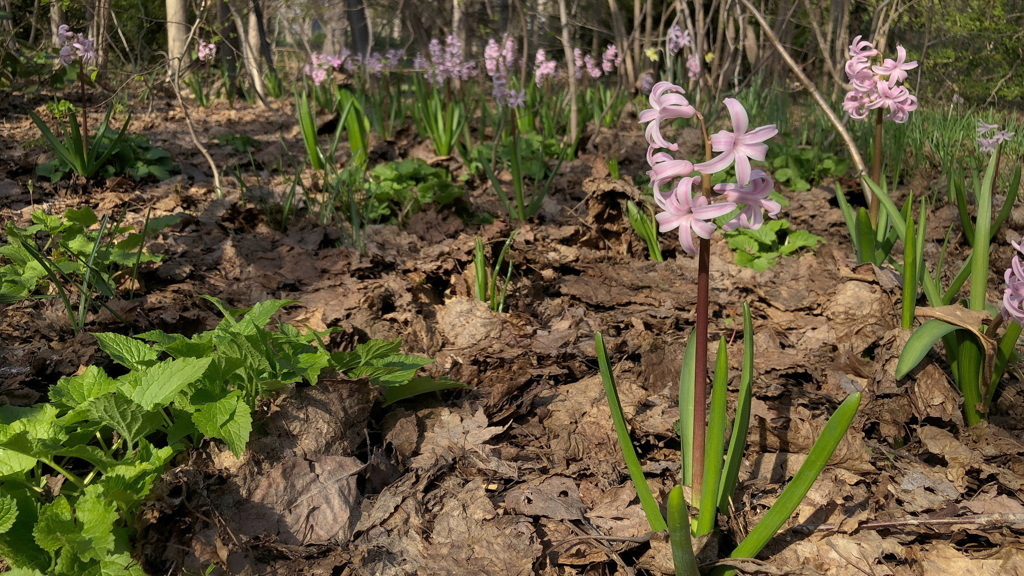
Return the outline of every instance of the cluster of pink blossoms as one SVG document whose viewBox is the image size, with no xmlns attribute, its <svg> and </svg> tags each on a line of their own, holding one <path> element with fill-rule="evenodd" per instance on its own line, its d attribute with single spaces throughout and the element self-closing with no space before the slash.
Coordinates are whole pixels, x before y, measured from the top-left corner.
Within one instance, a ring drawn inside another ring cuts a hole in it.
<svg viewBox="0 0 1024 576">
<path fill-rule="evenodd" d="M 858 35 L 853 41 L 849 49 L 850 60 L 846 63 L 845 70 L 852 87 L 846 96 L 843 106 L 850 117 L 859 120 L 865 119 L 871 109 L 884 109 L 888 112 L 885 117 L 897 123 L 905 123 L 909 117 L 909 112 L 917 109 L 918 101 L 902 83 L 907 77 L 907 71 L 917 67 L 917 61 L 906 62 L 906 50 L 901 46 L 897 46 L 897 60 L 886 58 L 881 65 L 872 65 L 870 58 L 880 55 L 871 42 L 863 40 Z"/>
<path fill-rule="evenodd" d="M 438 85 L 442 84 L 447 80 L 467 80 L 477 74 L 476 64 L 465 59 L 461 41 L 455 35 L 449 35 L 446 39 L 444 45 L 437 39 L 432 39 L 428 47 L 428 55 L 418 54 L 414 61 L 414 68 L 425 71 L 429 81 L 433 84 Z"/>
<path fill-rule="evenodd" d="M 525 102 L 525 90 L 508 89 L 508 78 L 516 63 L 517 57 L 517 48 L 514 40 L 510 37 L 506 37 L 501 47 L 495 39 L 490 39 L 485 50 L 485 67 L 487 74 L 491 77 L 493 85 L 493 96 L 497 105 L 515 108 L 521 107 Z"/>
<path fill-rule="evenodd" d="M 601 62 L 599 66 L 595 57 L 590 54 L 584 55 L 581 49 L 577 48 L 574 49 L 575 76 L 581 79 L 584 69 L 591 78 L 599 78 L 604 74 L 609 74 L 615 70 L 623 61 L 623 57 L 618 51 L 614 44 L 609 44 L 603 54 Z"/>
<path fill-rule="evenodd" d="M 980 152 L 985 153 L 991 153 L 1002 143 L 1011 140 L 1016 132 L 1010 132 L 1004 129 L 1000 129 L 998 125 L 994 124 L 988 124 L 979 120 L 977 131 L 977 144 Z"/>
<path fill-rule="evenodd" d="M 674 24 L 669 28 L 667 36 L 667 51 L 670 56 L 674 56 L 678 54 L 682 51 L 683 47 L 691 45 L 691 36 L 689 30 L 683 30 L 678 24 Z"/>
<path fill-rule="evenodd" d="M 1005 271 L 1004 278 L 1006 285 L 1004 294 L 1002 312 L 1005 319 L 1014 321 L 1024 326 L 1024 269 L 1020 257 L 1024 250 L 1021 244 L 1010 242 L 1019 253 L 1014 255 L 1010 268 Z"/>
<path fill-rule="evenodd" d="M 69 26 L 65 24 L 60 26 L 58 30 L 58 36 L 61 47 L 59 55 L 59 60 L 64 67 L 68 66 L 76 60 L 80 60 L 83 64 L 97 61 L 97 55 L 93 39 L 87 38 L 82 33 L 76 33 L 71 31 Z"/>
<path fill-rule="evenodd" d="M 198 45 L 197 54 L 199 61 L 204 62 L 210 61 L 216 56 L 216 44 L 200 39 Z"/>
<path fill-rule="evenodd" d="M 336 56 L 314 52 L 310 56 L 310 60 L 304 67 L 304 73 L 310 77 L 316 86 L 320 86 L 331 71 L 341 70 L 342 68 L 351 73 L 356 73 L 362 68 L 368 76 L 378 76 L 383 72 L 397 70 L 405 56 L 404 50 L 398 49 L 389 50 L 383 55 L 376 52 L 372 52 L 361 57 L 354 57 L 349 49 L 345 48 Z M 202 41 L 199 48 L 202 50 Z"/>
<path fill-rule="evenodd" d="M 554 78 L 556 75 L 556 62 L 552 59 L 548 59 L 544 49 L 537 49 L 535 57 L 535 71 L 534 78 L 535 82 L 538 87 L 542 86 L 546 78 Z"/>
<path fill-rule="evenodd" d="M 768 198 L 774 187 L 774 180 L 764 171 L 751 168 L 750 160 L 764 161 L 768 146 L 764 142 L 779 133 L 773 124 L 748 131 L 748 115 L 739 100 L 727 98 L 723 101 L 729 111 L 733 132 L 723 130 L 710 137 L 712 150 L 720 154 L 706 162 L 694 164 L 685 159 L 677 159 L 664 150 L 677 151 L 679 145 L 666 139 L 661 132 L 662 121 L 698 116 L 697 111 L 685 98 L 683 89 L 668 82 L 660 82 L 653 87 L 649 100 L 652 108 L 640 113 L 640 123 L 648 123 L 645 133 L 649 145 L 647 156 L 655 201 L 663 211 L 656 216 L 660 233 L 678 229 L 680 245 L 687 254 L 696 253 L 693 234 L 708 240 L 717 228 L 712 219 L 740 210 L 722 229 L 731 230 L 741 227 L 756 230 L 764 223 L 763 211 L 774 219 L 782 208 L 778 203 Z M 714 198 L 705 197 L 698 187 L 702 179 L 735 165 L 737 182 L 717 184 L 713 189 L 719 195 Z"/>
</svg>

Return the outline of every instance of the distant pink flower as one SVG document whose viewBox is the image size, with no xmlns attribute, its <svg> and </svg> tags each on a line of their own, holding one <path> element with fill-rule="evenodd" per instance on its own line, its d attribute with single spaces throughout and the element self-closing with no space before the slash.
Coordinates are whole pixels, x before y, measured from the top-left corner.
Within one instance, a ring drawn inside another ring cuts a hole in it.
<svg viewBox="0 0 1024 576">
<path fill-rule="evenodd" d="M 738 205 L 744 206 L 740 213 L 722 227 L 725 231 L 730 231 L 740 227 L 755 230 L 759 229 L 763 223 L 763 212 L 767 212 L 772 219 L 776 218 L 781 209 L 781 205 L 768 197 L 774 189 L 774 181 L 768 174 L 760 170 L 752 170 L 750 185 L 744 186 L 734 183 L 723 183 L 715 186 L 714 190 L 721 194 L 723 198 Z"/>
<path fill-rule="evenodd" d="M 685 97 L 683 89 L 668 82 L 659 82 L 653 86 L 649 97 L 649 101 L 652 108 L 641 112 L 639 116 L 639 123 L 648 123 L 645 134 L 650 145 L 677 151 L 678 146 L 665 140 L 662 136 L 660 130 L 660 123 L 665 120 L 680 118 L 690 118 L 696 115 L 696 110 Z"/>
<path fill-rule="evenodd" d="M 197 52 L 197 56 L 200 61 L 205 62 L 212 60 L 215 56 L 216 52 L 216 44 L 200 39 L 199 42 Z"/>
<path fill-rule="evenodd" d="M 587 71 L 591 78 L 600 78 L 602 74 L 602 69 L 597 65 L 596 61 L 593 56 L 588 54 L 584 57 L 584 61 Z"/>
<path fill-rule="evenodd" d="M 536 53 L 535 62 L 535 82 L 538 87 L 542 85 L 546 78 L 553 77 L 556 75 L 556 62 L 553 60 L 548 60 L 544 49 L 538 49 Z"/>
<path fill-rule="evenodd" d="M 768 147 L 764 142 L 776 135 L 778 131 L 775 125 L 765 125 L 747 133 L 748 119 L 747 112 L 737 99 L 727 98 L 723 101 L 729 111 L 734 132 L 723 131 L 711 136 L 712 151 L 722 153 L 711 160 L 694 166 L 695 170 L 705 174 L 712 174 L 728 168 L 731 164 L 735 164 L 738 183 L 745 186 L 750 183 L 751 171 L 750 158 L 760 161 L 765 159 Z"/>
<path fill-rule="evenodd" d="M 602 68 L 605 73 L 611 73 L 621 61 L 621 59 L 618 54 L 618 50 L 614 44 L 609 44 L 602 56 Z"/>
<path fill-rule="evenodd" d="M 988 124 L 979 120 L 977 130 L 978 134 L 977 143 L 980 152 L 985 153 L 992 153 L 1002 143 L 1011 140 L 1015 133 L 1004 130 L 1000 130 L 998 125 L 994 124 Z"/>
<path fill-rule="evenodd" d="M 87 38 L 82 34 L 71 31 L 67 25 L 61 25 L 58 30 L 58 36 L 61 46 L 59 57 L 61 63 L 64 67 L 71 65 L 76 59 L 84 64 L 96 61 L 97 55 L 93 39 Z"/>
<path fill-rule="evenodd" d="M 575 69 L 575 74 L 576 78 L 581 78 L 584 70 L 584 58 L 581 48 L 574 48 L 573 52 Z"/>
<path fill-rule="evenodd" d="M 1020 244 L 1011 241 L 1012 246 L 1019 252 L 1012 259 L 1011 267 L 1005 271 L 1004 278 L 1006 285 L 1003 301 L 1002 313 L 1005 319 L 1014 321 L 1024 326 L 1024 269 L 1020 257 L 1024 250 Z"/>
<path fill-rule="evenodd" d="M 493 78 L 498 71 L 498 65 L 500 53 L 500 48 L 497 42 L 494 38 L 490 38 L 485 48 L 484 55 L 486 73 Z"/>
<path fill-rule="evenodd" d="M 684 46 L 689 46 L 691 42 L 690 34 L 688 30 L 684 31 L 677 23 L 669 29 L 667 37 L 667 50 L 670 55 L 675 55 L 679 53 Z"/>
<path fill-rule="evenodd" d="M 709 239 L 717 228 L 711 220 L 729 213 L 735 209 L 735 204 L 731 202 L 719 202 L 711 205 L 708 199 L 701 194 L 694 195 L 693 186 L 700 183 L 700 176 L 682 178 L 671 192 L 665 195 L 655 192 L 654 197 L 656 202 L 664 211 L 656 215 L 656 219 L 659 224 L 659 232 L 666 232 L 679 228 L 679 242 L 684 251 L 689 254 L 697 253 L 692 234 L 696 233 L 700 238 Z"/>
<path fill-rule="evenodd" d="M 686 64 L 689 78 L 696 78 L 700 76 L 701 72 L 701 64 L 699 59 L 697 55 L 693 53 L 687 60 Z"/>
<path fill-rule="evenodd" d="M 988 124 L 983 121 L 979 120 L 976 128 L 978 135 L 984 135 L 999 128 L 999 124 Z"/>
</svg>

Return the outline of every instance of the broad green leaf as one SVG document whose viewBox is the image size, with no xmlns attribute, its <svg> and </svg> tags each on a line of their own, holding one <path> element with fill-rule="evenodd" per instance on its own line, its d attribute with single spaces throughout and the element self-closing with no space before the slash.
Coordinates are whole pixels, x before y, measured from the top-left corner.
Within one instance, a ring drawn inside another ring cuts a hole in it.
<svg viewBox="0 0 1024 576">
<path fill-rule="evenodd" d="M 142 439 L 136 452 L 127 456 L 124 462 L 111 467 L 97 482 L 103 486 L 105 496 L 117 504 L 120 509 L 130 514 L 150 492 L 153 484 L 162 473 L 166 464 L 174 456 L 175 450 L 169 446 L 157 449 L 144 439 Z"/>
<path fill-rule="evenodd" d="M 153 348 L 140 340 L 114 333 L 98 333 L 94 334 L 97 339 L 101 348 L 117 362 L 130 369 L 134 370 L 150 366 L 157 360 L 158 352 Z"/>
<path fill-rule="evenodd" d="M 131 556 L 127 551 L 114 554 L 110 554 L 101 559 L 100 564 L 100 576 L 147 576 L 138 563 Z"/>
<path fill-rule="evenodd" d="M 86 487 L 84 495 L 75 503 L 75 512 L 77 519 L 82 525 L 81 534 L 91 545 L 91 549 L 83 551 L 83 557 L 99 560 L 103 559 L 114 547 L 115 540 L 113 531 L 119 517 L 115 504 L 105 497 L 102 486 L 94 484 Z"/>
<path fill-rule="evenodd" d="M 100 368 L 96 366 L 89 366 L 81 375 L 63 378 L 50 389 L 49 397 L 52 402 L 73 408 L 84 404 L 90 400 L 114 391 L 118 389 L 118 382 L 110 377 Z"/>
<path fill-rule="evenodd" d="M 166 405 L 186 386 L 202 377 L 213 358 L 184 358 L 162 362 L 145 369 L 134 372 L 118 380 L 122 383 L 122 390 L 146 410 Z"/>
<path fill-rule="evenodd" d="M 922 324 L 911 336 L 905 345 L 898 362 L 895 375 L 897 379 L 903 378 L 918 365 L 938 341 L 944 336 L 958 329 L 958 326 L 936 319 L 930 319 Z"/>
<path fill-rule="evenodd" d="M 0 493 L 0 534 L 6 533 L 14 524 L 17 519 L 18 511 L 17 501 L 10 495 Z"/>
<path fill-rule="evenodd" d="M 88 228 L 94 225 L 99 221 L 94 211 L 89 206 L 85 206 L 79 209 L 69 209 L 64 213 L 63 218 L 70 222 L 80 225 L 83 228 Z"/>
<path fill-rule="evenodd" d="M 31 469 L 39 457 L 44 457 L 60 447 L 66 435 L 62 427 L 56 421 L 57 409 L 49 404 L 38 404 L 27 408 L 8 406 L 0 407 L 0 472 L 0 476 L 19 474 Z"/>
<path fill-rule="evenodd" d="M 427 377 L 417 377 L 411 379 L 406 384 L 399 386 L 389 386 L 384 388 L 384 407 L 399 401 L 415 396 L 426 393 L 457 388 L 470 388 L 465 384 L 449 380 L 437 380 Z"/>
<path fill-rule="evenodd" d="M 93 418 L 116 430 L 124 436 L 130 446 L 134 446 L 136 440 L 147 435 L 160 427 L 162 421 L 158 414 L 148 411 L 131 399 L 119 393 L 111 393 L 95 399 L 89 405 L 89 410 Z"/>
<path fill-rule="evenodd" d="M 252 422 L 251 411 L 239 391 L 233 391 L 219 401 L 196 407 L 196 412 L 191 417 L 198 430 L 207 436 L 225 441 L 235 455 L 239 456 L 243 453 L 252 429 Z"/>
<path fill-rule="evenodd" d="M 61 548 L 72 545 L 80 539 L 79 529 L 75 523 L 71 507 L 67 500 L 64 496 L 58 496 L 53 502 L 43 505 L 40 510 L 38 520 L 33 530 L 33 535 L 38 545 L 45 550 L 52 553 Z"/>
</svg>

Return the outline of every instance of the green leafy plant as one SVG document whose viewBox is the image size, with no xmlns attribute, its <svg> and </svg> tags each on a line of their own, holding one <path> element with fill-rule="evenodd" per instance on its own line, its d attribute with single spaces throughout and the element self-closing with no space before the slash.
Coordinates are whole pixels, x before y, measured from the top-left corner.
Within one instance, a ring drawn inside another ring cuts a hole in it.
<svg viewBox="0 0 1024 576">
<path fill-rule="evenodd" d="M 486 249 L 481 238 L 477 237 L 475 241 L 474 260 L 475 286 L 477 299 L 487 303 L 493 312 L 503 312 L 513 267 L 513 263 L 511 257 L 506 258 L 507 253 L 513 242 L 518 230 L 513 230 L 505 242 L 496 259 L 493 267 L 488 268 Z M 499 284 L 500 273 L 503 265 L 506 265 L 504 280 Z"/>
<path fill-rule="evenodd" d="M 784 184 L 793 191 L 805 191 L 810 189 L 812 185 L 816 184 L 829 177 L 838 177 L 843 175 L 849 170 L 849 160 L 837 158 L 834 154 L 822 151 L 819 147 L 811 146 L 795 146 L 784 141 L 779 146 L 771 148 L 774 153 L 769 162 L 773 169 L 772 173 L 777 181 Z"/>
<path fill-rule="evenodd" d="M 766 221 L 758 230 L 740 228 L 724 233 L 729 247 L 736 251 L 735 256 L 736 264 L 761 272 L 770 268 L 777 264 L 780 258 L 793 255 L 803 248 L 814 249 L 824 240 L 819 236 L 803 230 L 791 230 L 789 222 L 783 219 Z"/>
<path fill-rule="evenodd" d="M 524 221 L 536 214 L 539 210 L 563 161 L 567 158 L 569 150 L 567 144 L 557 148 L 557 143 L 545 139 L 537 134 L 519 134 L 514 122 L 506 123 L 502 118 L 495 132 L 503 134 L 502 125 L 509 125 L 511 134 L 496 147 L 482 145 L 476 148 L 477 159 L 490 181 L 502 204 L 513 219 Z M 503 183 L 497 176 L 497 166 L 507 166 L 512 178 L 513 193 L 511 199 L 505 191 Z M 558 159 L 553 167 L 548 165 L 548 159 L 553 156 Z M 527 190 L 529 183 L 534 188 L 533 193 L 528 195 Z"/>
<path fill-rule="evenodd" d="M 896 378 L 906 377 L 938 342 L 942 341 L 953 382 L 964 398 L 963 408 L 966 425 L 973 426 L 986 418 L 1004 373 L 1016 355 L 1015 346 L 1021 334 L 1021 324 L 1015 321 L 1008 324 L 1001 337 L 997 334 L 1004 318 L 999 312 L 992 316 L 987 300 L 987 289 L 989 270 L 989 249 L 999 217 L 993 214 L 992 204 L 998 153 L 993 153 L 976 192 L 977 214 L 970 227 L 973 237 L 971 253 L 948 288 L 943 292 L 940 287 L 942 260 L 933 275 L 920 266 L 922 287 L 931 308 L 918 313 L 932 316 L 913 333 L 902 351 L 896 370 Z M 953 303 L 962 287 L 969 280 L 969 298 L 965 306 Z M 895 206 L 885 197 L 880 197 L 882 205 L 889 212 L 895 212 Z M 913 234 L 905 228 L 901 233 L 905 238 Z M 1020 186 L 1018 169 L 1014 187 Z M 982 325 L 985 319 L 992 319 L 987 328 Z M 1017 195 L 1014 189 L 1006 197 Z M 1010 270 L 1006 278 L 1013 278 Z"/>
<path fill-rule="evenodd" d="M 421 160 L 411 158 L 378 165 L 367 173 L 366 194 L 363 211 L 367 221 L 401 223 L 406 221 L 409 215 L 419 212 L 425 205 L 449 206 L 465 195 L 463 188 L 451 182 L 451 177 L 447 170 L 433 167 Z"/>
<path fill-rule="evenodd" d="M 77 114 L 73 111 L 69 112 L 66 127 L 61 127 L 58 136 L 34 112 L 29 112 L 30 117 L 42 133 L 44 140 L 57 157 L 54 161 L 40 165 L 37 169 L 37 173 L 50 177 L 52 181 L 60 180 L 67 172 L 71 171 L 84 178 L 92 178 L 118 149 L 120 143 L 124 137 L 131 119 L 129 114 L 119 131 L 113 132 L 108 128 L 112 107 L 107 113 L 96 135 L 89 141 L 88 134 L 84 134 L 79 124 Z M 106 139 L 106 145 L 101 141 Z M 111 136 L 106 135 L 111 132 Z"/>
<path fill-rule="evenodd" d="M 426 392 L 462 386 L 454 382 L 415 376 L 417 371 L 432 360 L 400 353 L 400 340 L 367 342 L 348 352 L 331 353 L 319 344 L 329 331 L 303 333 L 286 323 L 273 330 L 265 328 L 273 314 L 293 301 L 277 300 L 262 302 L 247 310 L 230 310 L 216 298 L 209 298 L 225 316 L 215 329 L 191 337 L 154 331 L 132 337 L 109 333 L 96 335 L 101 347 L 125 372 L 116 377 L 95 366 L 58 382 L 49 392 L 49 401 L 28 408 L 0 406 L 0 553 L 18 573 L 69 576 L 96 574 L 143 576 L 142 570 L 130 557 L 132 528 L 141 504 L 173 455 L 208 438 L 224 442 L 237 456 L 243 452 L 253 429 L 253 410 L 260 399 L 301 380 L 315 385 L 325 370 L 336 370 L 351 378 L 364 378 L 383 389 L 386 404 Z"/>
<path fill-rule="evenodd" d="M 630 224 L 645 243 L 651 260 L 658 262 L 664 261 L 657 235 L 657 225 L 653 213 L 647 208 L 641 208 L 631 200 L 628 200 L 626 214 Z"/>
<path fill-rule="evenodd" d="M 116 297 L 119 285 L 133 285 L 141 264 L 161 261 L 161 256 L 144 251 L 145 238 L 180 221 L 182 215 L 178 214 L 149 219 L 143 229 L 137 232 L 130 226 L 110 225 L 106 217 L 100 220 L 90 207 L 66 211 L 62 216 L 50 215 L 40 209 L 32 214 L 33 225 L 21 229 L 12 222 L 7 225 L 7 244 L 0 246 L 0 300 L 14 301 L 46 294 L 44 287 L 52 288 L 62 300 L 74 330 L 80 331 L 97 295 L 108 299 Z M 72 305 L 71 296 L 76 291 L 78 295 L 78 308 Z"/>
</svg>

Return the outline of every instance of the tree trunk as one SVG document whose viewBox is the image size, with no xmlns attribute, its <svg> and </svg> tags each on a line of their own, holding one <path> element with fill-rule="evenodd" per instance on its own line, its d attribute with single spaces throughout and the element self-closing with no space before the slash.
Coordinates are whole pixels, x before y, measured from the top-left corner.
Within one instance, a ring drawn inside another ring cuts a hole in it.
<svg viewBox="0 0 1024 576">
<path fill-rule="evenodd" d="M 66 23 L 64 13 L 59 2 L 50 2 L 50 24 L 51 42 L 54 48 L 60 48 L 60 39 L 58 35 L 58 31 L 60 26 Z"/>
<path fill-rule="evenodd" d="M 627 80 L 630 85 L 635 84 L 636 80 L 639 76 L 642 65 L 638 67 L 634 65 L 634 60 L 635 56 L 630 49 L 628 38 L 625 31 L 625 27 L 617 0 L 608 0 L 609 7 L 611 14 L 615 37 L 616 44 L 622 52 L 623 59 L 626 67 Z M 643 60 L 635 60 L 639 63 Z"/>
<path fill-rule="evenodd" d="M 566 6 L 566 0 L 558 0 L 560 20 L 561 22 L 561 37 L 566 63 L 569 89 L 570 109 L 570 141 L 574 147 L 578 139 L 578 121 L 577 88 L 573 51 L 570 38 L 569 21 Z"/>
<path fill-rule="evenodd" d="M 252 10 L 250 14 L 250 26 L 255 26 L 256 35 L 255 36 L 259 51 L 267 68 L 269 74 L 276 76 L 276 71 L 273 60 L 273 56 L 269 40 L 267 35 L 265 21 L 265 14 L 261 4 L 261 0 L 252 0 Z"/>
<path fill-rule="evenodd" d="M 228 0 L 220 0 L 217 7 L 218 11 L 217 15 L 218 31 L 224 43 L 223 49 L 218 50 L 218 56 L 224 65 L 225 75 L 225 83 L 224 90 L 226 95 L 231 99 L 239 93 L 238 73 L 238 56 L 241 52 L 239 32 L 235 29 Z"/>
<path fill-rule="evenodd" d="M 168 42 L 167 46 L 168 66 L 168 80 L 172 81 L 179 76 L 186 58 L 186 44 L 188 33 L 188 24 L 187 19 L 188 9 L 187 0 L 166 0 L 166 8 L 167 34 Z"/>
<path fill-rule="evenodd" d="M 103 70 L 107 61 L 109 52 L 107 40 L 109 28 L 110 14 L 110 0 L 96 0 L 92 5 L 90 22 L 87 36 L 93 39 L 96 51 L 97 58 L 95 64 L 99 70 Z"/>
<path fill-rule="evenodd" d="M 352 50 L 355 55 L 362 56 L 369 52 L 370 44 L 370 31 L 365 6 L 361 0 L 346 0 L 346 8 L 351 32 Z"/>
</svg>

